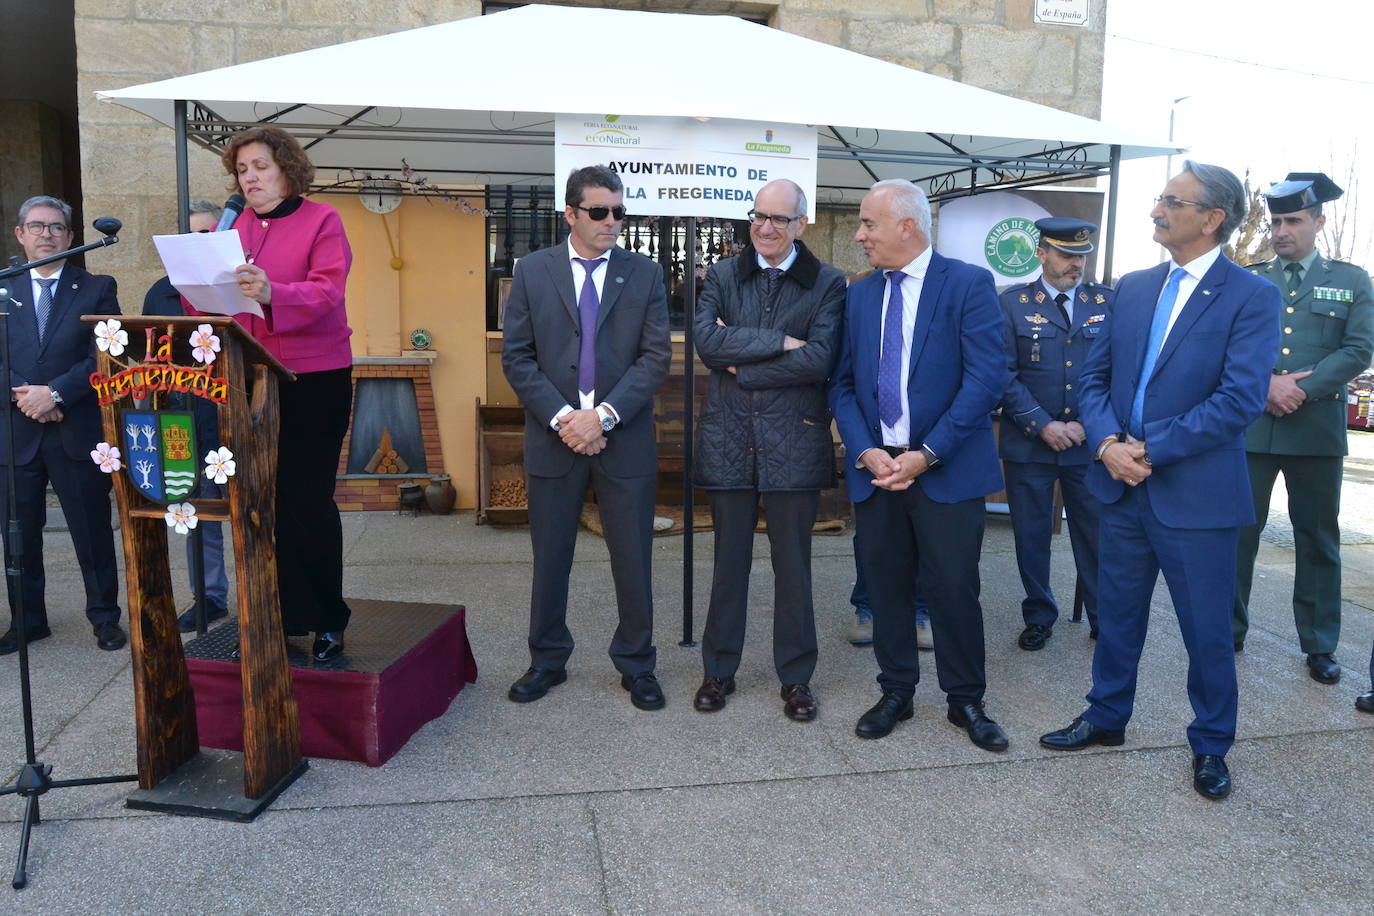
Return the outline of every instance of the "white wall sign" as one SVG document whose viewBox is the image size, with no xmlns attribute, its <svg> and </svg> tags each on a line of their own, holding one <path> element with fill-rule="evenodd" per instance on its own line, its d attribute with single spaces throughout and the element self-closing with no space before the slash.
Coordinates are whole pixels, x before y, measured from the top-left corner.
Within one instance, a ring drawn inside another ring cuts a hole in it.
<svg viewBox="0 0 1374 916">
<path fill-rule="evenodd" d="M 1034 0 L 1034 19 L 1039 23 L 1085 27 L 1089 24 L 1089 0 Z"/>
<path fill-rule="evenodd" d="M 620 174 L 625 187 L 625 205 L 631 214 L 744 219 L 759 189 L 770 181 L 786 177 L 801 186 L 807 195 L 811 217 L 814 221 L 817 141 L 815 128 L 801 125 L 721 119 L 697 120 L 693 118 L 616 115 L 557 114 L 555 128 L 555 194 L 561 200 L 563 183 L 571 170 L 594 164 L 605 165 Z"/>
</svg>

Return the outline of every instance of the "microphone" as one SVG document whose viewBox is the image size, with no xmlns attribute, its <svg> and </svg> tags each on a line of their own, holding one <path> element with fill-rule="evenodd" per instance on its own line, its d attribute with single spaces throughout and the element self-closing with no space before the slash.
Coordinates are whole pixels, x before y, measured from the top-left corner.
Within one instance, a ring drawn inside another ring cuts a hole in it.
<svg viewBox="0 0 1374 916">
<path fill-rule="evenodd" d="M 221 216 L 214 230 L 216 232 L 223 231 L 231 228 L 236 219 L 243 211 L 246 204 L 245 198 L 239 194 L 233 194 L 227 199 Z"/>
<path fill-rule="evenodd" d="M 116 235 L 122 229 L 122 221 L 112 217 L 102 217 L 94 220 L 92 224 L 95 229 L 103 235 L 107 237 Z"/>
</svg>

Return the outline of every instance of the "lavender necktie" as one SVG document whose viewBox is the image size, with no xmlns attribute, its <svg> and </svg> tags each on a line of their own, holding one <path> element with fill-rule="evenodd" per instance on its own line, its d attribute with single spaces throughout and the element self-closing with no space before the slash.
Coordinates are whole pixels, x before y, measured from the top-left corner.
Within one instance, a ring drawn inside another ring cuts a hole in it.
<svg viewBox="0 0 1374 916">
<path fill-rule="evenodd" d="M 595 389 L 595 342 L 599 303 L 599 299 L 594 281 L 594 274 L 598 267 L 605 262 L 605 258 L 591 259 L 573 258 L 585 269 L 585 278 L 578 300 L 581 339 L 579 357 L 578 379 L 579 391 L 583 393 L 593 393 Z"/>
<path fill-rule="evenodd" d="M 56 282 L 57 278 L 37 280 L 41 288 L 35 311 L 39 342 L 43 340 L 47 323 L 50 317 L 53 303 L 53 294 L 52 289 Z"/>
<path fill-rule="evenodd" d="M 902 271 L 893 271 L 888 273 L 889 295 L 883 329 L 882 344 L 878 375 L 878 393 L 879 415 L 883 424 L 893 428 L 902 416 L 902 383 L 901 370 L 903 339 L 902 324 L 904 311 L 901 284 L 906 275 Z"/>
</svg>

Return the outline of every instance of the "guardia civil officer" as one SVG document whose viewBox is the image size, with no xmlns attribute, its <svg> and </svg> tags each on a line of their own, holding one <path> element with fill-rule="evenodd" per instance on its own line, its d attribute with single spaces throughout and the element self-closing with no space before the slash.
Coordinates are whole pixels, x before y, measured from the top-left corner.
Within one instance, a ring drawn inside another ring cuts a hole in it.
<svg viewBox="0 0 1374 916">
<path fill-rule="evenodd" d="M 1368 273 L 1353 265 L 1324 257 L 1316 248 L 1316 238 L 1325 221 L 1321 205 L 1339 198 L 1343 190 L 1322 173 L 1292 173 L 1266 193 L 1275 258 L 1248 268 L 1278 286 L 1283 300 L 1279 353 L 1269 383 L 1265 412 L 1247 431 L 1245 447 L 1257 521 L 1241 531 L 1233 628 L 1235 650 L 1240 651 L 1246 637 L 1254 562 L 1275 478 L 1283 473 L 1297 556 L 1292 606 L 1300 643 L 1311 678 L 1325 684 L 1336 684 L 1342 671 L 1333 654 L 1339 640 L 1341 617 L 1341 567 L 1338 517 L 1346 440 L 1346 383 L 1369 366 L 1374 347 L 1374 295 Z"/>
<path fill-rule="evenodd" d="M 1001 294 L 1005 348 L 1011 374 L 1002 405 L 999 451 L 1002 458 L 1019 572 L 1026 594 L 1021 606 L 1025 627 L 1017 641 L 1022 650 L 1039 651 L 1050 637 L 1059 612 L 1050 581 L 1054 485 L 1059 481 L 1068 515 L 1070 539 L 1092 638 L 1097 638 L 1098 502 L 1084 484 L 1092 456 L 1078 410 L 1077 380 L 1089 348 L 1105 326 L 1113 293 L 1110 288 L 1083 278 L 1086 256 L 1094 250 L 1092 238 L 1098 227 L 1090 222 L 1068 218 L 1047 218 L 1035 222 L 1039 235 L 1037 253 L 1043 273 L 1036 280 L 1009 288 Z"/>
</svg>

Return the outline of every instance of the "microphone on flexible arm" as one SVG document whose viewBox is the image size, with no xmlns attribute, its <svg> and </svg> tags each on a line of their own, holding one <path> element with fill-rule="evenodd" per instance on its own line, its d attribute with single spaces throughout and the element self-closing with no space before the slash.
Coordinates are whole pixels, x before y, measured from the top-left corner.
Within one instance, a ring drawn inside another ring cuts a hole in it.
<svg viewBox="0 0 1374 916">
<path fill-rule="evenodd" d="M 122 228 L 122 221 L 116 218 L 110 217 L 102 217 L 94 220 L 92 226 L 103 235 L 107 237 L 115 236 Z"/>
<path fill-rule="evenodd" d="M 213 232 L 228 230 L 243 211 L 246 204 L 245 198 L 240 194 L 232 194 L 226 201 L 221 216 Z"/>
</svg>

